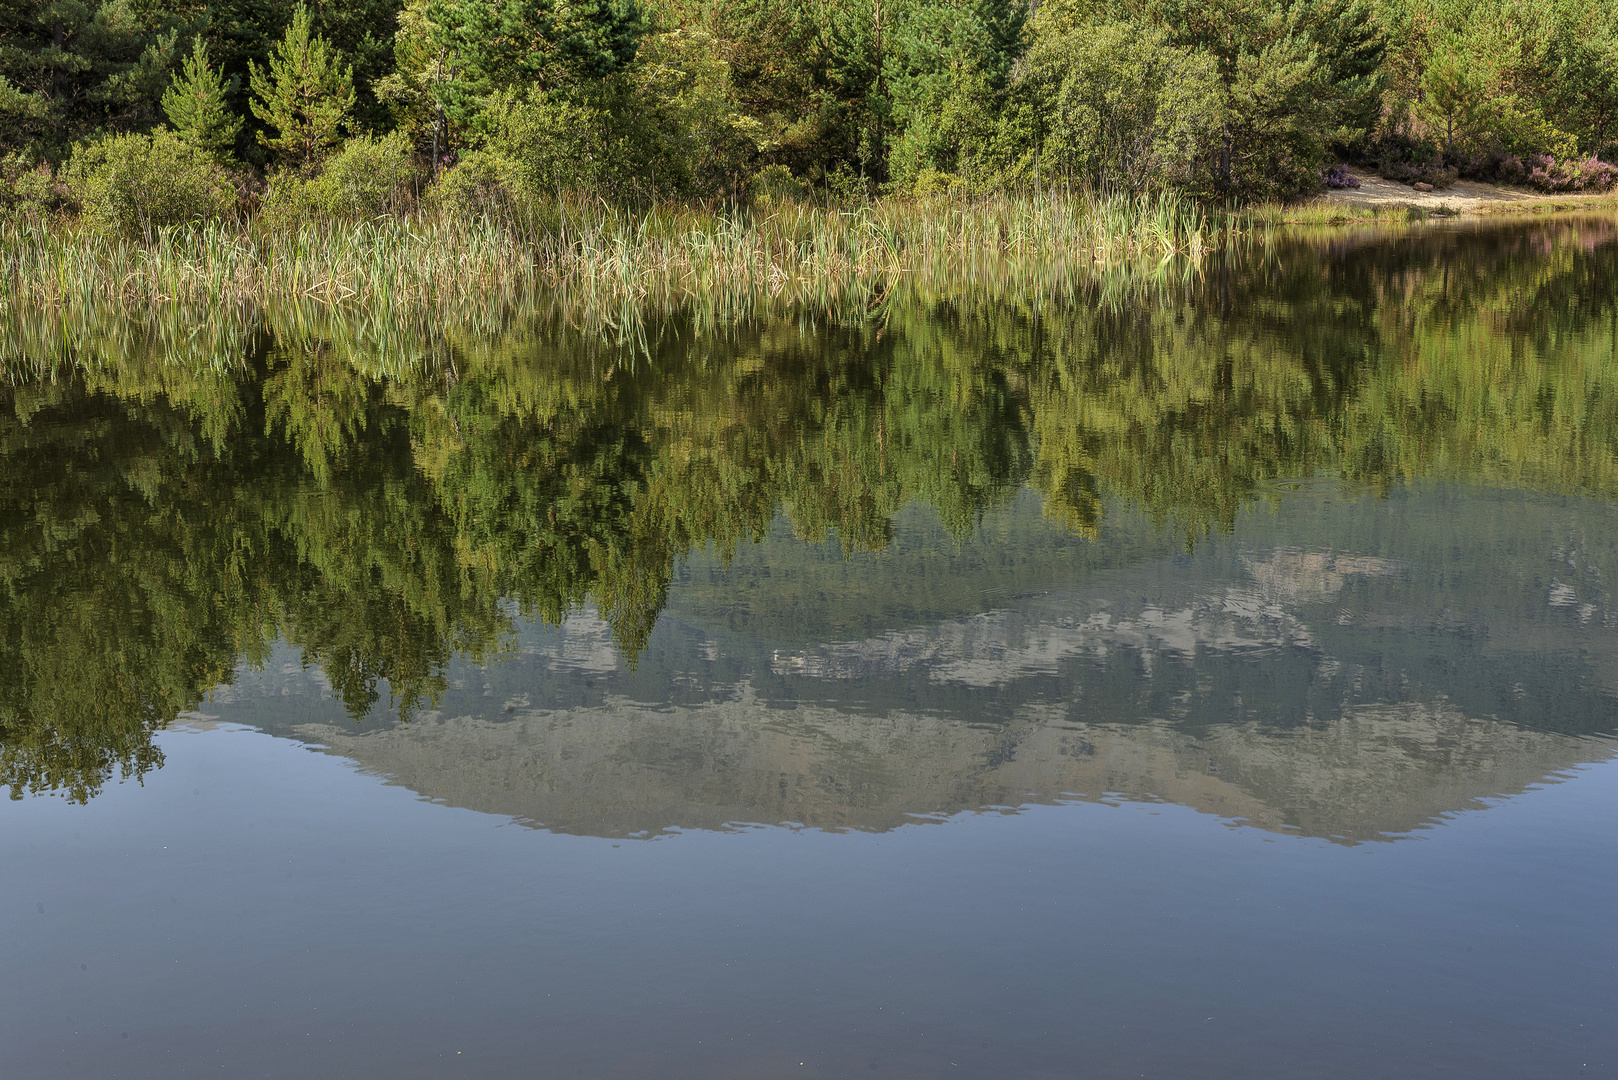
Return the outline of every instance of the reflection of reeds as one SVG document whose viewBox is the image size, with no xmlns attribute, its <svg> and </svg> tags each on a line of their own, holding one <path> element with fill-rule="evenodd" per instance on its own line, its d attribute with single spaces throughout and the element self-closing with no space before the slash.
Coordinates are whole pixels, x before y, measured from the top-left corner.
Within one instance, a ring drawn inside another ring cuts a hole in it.
<svg viewBox="0 0 1618 1080">
<path fill-rule="evenodd" d="M 803 204 L 721 211 L 672 206 L 630 211 L 566 196 L 505 220 L 441 216 L 348 223 L 311 221 L 292 231 L 217 224 L 161 231 L 149 243 L 73 229 L 0 222 L 0 281 L 14 302 L 52 307 L 107 303 L 253 304 L 295 300 L 343 307 L 428 308 L 508 301 L 539 288 L 553 289 L 581 310 L 604 312 L 613 305 L 674 298 L 745 310 L 760 298 L 827 304 L 861 282 L 904 274 L 959 281 L 1015 264 L 1084 268 L 1157 265 L 1168 259 L 1198 261 L 1220 236 L 1195 205 L 1167 196 L 1136 199 L 1006 195 L 990 198 L 876 203 L 848 210 Z"/>
</svg>

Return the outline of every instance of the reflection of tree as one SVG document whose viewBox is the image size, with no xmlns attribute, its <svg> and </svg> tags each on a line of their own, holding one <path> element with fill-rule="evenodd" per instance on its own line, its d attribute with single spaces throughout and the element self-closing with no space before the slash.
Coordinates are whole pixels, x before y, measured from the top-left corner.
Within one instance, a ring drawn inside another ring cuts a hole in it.
<svg viewBox="0 0 1618 1080">
<path fill-rule="evenodd" d="M 1447 475 L 1483 482 L 1610 493 L 1618 489 L 1618 372 L 1611 364 L 1618 276 L 1618 236 L 1609 223 L 1547 228 L 1437 233 L 1381 241 L 1343 250 L 1305 246 L 1214 266 L 1190 296 L 1171 302 L 1086 306 L 1012 319 L 993 307 L 978 313 L 984 325 L 1025 327 L 1011 351 L 1029 357 L 1030 407 L 1038 451 L 1035 473 L 1052 515 L 1080 530 L 1096 528 L 1105 496 L 1122 497 L 1194 535 L 1211 528 L 1230 530 L 1240 509 L 1267 481 L 1328 471 L 1362 483 L 1387 484 L 1418 475 Z"/>
<path fill-rule="evenodd" d="M 886 546 L 894 513 L 909 500 L 927 501 L 957 537 L 1027 480 L 1041 488 L 1049 516 L 1087 536 L 1102 527 L 1108 500 L 1128 500 L 1187 536 L 1233 527 L 1239 510 L 1273 479 L 1328 472 L 1382 485 L 1425 473 L 1608 493 L 1618 490 L 1618 392 L 1612 320 L 1618 258 L 1605 226 L 1576 225 L 1509 233 L 1459 232 L 1231 258 L 1188 288 L 1124 304 L 1083 292 L 1022 303 L 994 290 L 943 297 L 897 295 L 874 325 L 815 327 L 783 317 L 701 334 L 679 317 L 651 326 L 633 353 L 544 322 L 513 334 L 419 335 L 299 313 L 244 330 L 220 319 L 201 334 L 113 321 L 0 319 L 0 355 L 13 357 L 0 398 L 0 769 L 13 791 L 59 789 L 85 799 L 118 770 L 134 776 L 158 763 L 148 735 L 283 636 L 320 667 L 356 719 L 377 706 L 384 682 L 404 714 L 438 700 L 449 656 L 500 651 L 510 629 L 503 599 L 552 621 L 590 601 L 632 654 L 647 642 L 677 559 L 697 544 L 732 552 L 781 514 L 807 539 L 835 533 L 848 550 Z"/>
<path fill-rule="evenodd" d="M 148 733 L 196 701 L 201 691 L 229 677 L 239 655 L 260 655 L 268 596 L 260 571 L 265 536 L 242 526 L 232 477 L 196 439 L 193 419 L 159 399 L 136 409 L 112 397 L 73 393 L 58 384 L 46 403 L 24 390 L 7 392 L 7 416 L 0 428 L 0 583 L 0 744 L 0 780 L 16 792 L 60 789 L 83 800 L 116 770 L 134 776 L 161 762 Z M 11 418 L 32 411 L 26 426 Z"/>
</svg>

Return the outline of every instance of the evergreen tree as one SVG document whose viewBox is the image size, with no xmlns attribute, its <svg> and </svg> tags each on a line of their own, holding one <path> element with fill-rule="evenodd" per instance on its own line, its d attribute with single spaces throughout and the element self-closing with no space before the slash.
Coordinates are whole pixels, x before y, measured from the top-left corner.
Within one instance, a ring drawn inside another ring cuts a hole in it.
<svg viewBox="0 0 1618 1080">
<path fill-rule="evenodd" d="M 54 158 L 63 156 L 72 143 L 100 131 L 139 130 L 160 119 L 159 100 L 168 81 L 177 19 L 161 5 L 132 4 L 127 0 L 0 0 L 0 155 L 19 148 Z"/>
<path fill-rule="evenodd" d="M 452 76 L 435 82 L 435 94 L 440 107 L 453 123 L 465 125 L 491 95 L 506 90 L 534 88 L 550 92 L 584 81 L 599 80 L 627 68 L 634 60 L 647 23 L 633 0 L 427 0 L 426 24 L 436 63 Z"/>
<path fill-rule="evenodd" d="M 233 90 L 209 63 L 207 46 L 199 35 L 191 53 L 184 62 L 181 76 L 163 93 L 162 106 L 170 124 L 183 139 L 217 160 L 229 158 L 242 124 L 242 120 L 231 112 L 226 102 L 227 94 Z"/>
<path fill-rule="evenodd" d="M 249 62 L 253 114 L 276 133 L 259 132 L 259 141 L 284 162 L 306 170 L 316 166 L 327 151 L 339 141 L 348 114 L 356 100 L 350 68 L 340 65 L 324 38 L 312 34 L 309 10 L 300 3 L 286 32 L 269 59 L 266 71 Z"/>
<path fill-rule="evenodd" d="M 1026 24 L 1030 5 L 1019 0 L 975 0 L 970 11 L 977 27 L 981 27 L 982 39 L 977 63 L 986 76 L 990 86 L 997 94 L 1003 92 L 1023 51 Z"/>
</svg>

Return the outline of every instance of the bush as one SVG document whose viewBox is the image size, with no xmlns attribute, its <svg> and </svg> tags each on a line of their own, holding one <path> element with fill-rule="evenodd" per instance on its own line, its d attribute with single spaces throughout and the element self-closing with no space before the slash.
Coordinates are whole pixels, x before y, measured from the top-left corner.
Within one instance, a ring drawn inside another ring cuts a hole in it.
<svg viewBox="0 0 1618 1080">
<path fill-rule="evenodd" d="M 237 195 L 229 176 L 207 154 L 170 131 L 160 130 L 148 135 L 115 136 L 78 147 L 63 174 L 73 199 L 79 204 L 85 222 L 92 227 L 131 236 L 151 236 L 157 229 L 210 220 L 229 212 Z"/>
<path fill-rule="evenodd" d="M 535 201 L 534 173 L 518 161 L 493 151 L 471 151 L 462 156 L 456 164 L 441 175 L 429 194 L 430 201 L 442 210 L 452 213 L 507 218 L 522 217 Z"/>
<path fill-rule="evenodd" d="M 755 198 L 765 202 L 782 202 L 799 201 L 807 198 L 811 192 L 809 185 L 797 179 L 785 164 L 772 164 L 758 171 L 749 182 L 749 191 Z"/>
<path fill-rule="evenodd" d="M 307 179 L 295 172 L 287 171 L 270 176 L 257 219 L 259 229 L 270 232 L 296 231 L 303 225 L 320 219 L 324 209 L 316 181 Z"/>
<path fill-rule="evenodd" d="M 1323 177 L 1323 181 L 1326 187 L 1333 189 L 1357 189 L 1361 187 L 1361 181 L 1356 177 L 1348 173 L 1346 167 L 1341 164 L 1335 164 L 1326 170 Z"/>
<path fill-rule="evenodd" d="M 0 158 L 0 217 L 37 219 L 48 215 L 66 205 L 71 193 L 55 176 L 47 164 L 30 162 L 19 153 Z"/>
<path fill-rule="evenodd" d="M 1435 190 L 1443 190 L 1452 186 L 1459 177 L 1459 170 L 1444 163 L 1443 157 L 1436 157 L 1426 162 L 1414 162 L 1406 159 L 1396 151 L 1384 153 L 1378 164 L 1378 172 L 1384 178 L 1412 185 L 1419 182 L 1429 183 Z"/>
<path fill-rule="evenodd" d="M 1604 162 L 1595 157 L 1559 163 L 1553 155 L 1532 155 L 1526 164 L 1526 182 L 1531 186 L 1547 192 L 1609 191 L 1618 183 L 1618 166 Z"/>
<path fill-rule="evenodd" d="M 967 183 L 964 178 L 933 168 L 925 168 L 917 175 L 912 186 L 912 192 L 917 198 L 926 199 L 940 197 L 958 193 L 967 189 Z"/>
<path fill-rule="evenodd" d="M 313 185 L 312 197 L 329 216 L 347 219 L 366 218 L 407 210 L 415 201 L 415 182 L 418 172 L 409 138 L 404 132 L 395 132 L 380 138 L 363 135 L 350 139 L 327 164 Z"/>
<path fill-rule="evenodd" d="M 535 92 L 520 97 L 510 92 L 496 97 L 479 120 L 490 129 L 482 150 L 521 170 L 521 185 L 528 190 L 554 193 L 561 189 L 594 189 L 609 179 L 603 172 L 609 155 L 600 138 L 605 118 L 598 110 Z M 490 168 L 487 161 L 477 168 Z"/>
</svg>

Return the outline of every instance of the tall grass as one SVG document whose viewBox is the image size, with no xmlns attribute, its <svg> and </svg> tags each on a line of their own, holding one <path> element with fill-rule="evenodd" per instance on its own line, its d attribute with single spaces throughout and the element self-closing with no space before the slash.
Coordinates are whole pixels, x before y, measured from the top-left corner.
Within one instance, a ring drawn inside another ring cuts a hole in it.
<svg viewBox="0 0 1618 1080">
<path fill-rule="evenodd" d="M 215 223 L 160 231 L 147 240 L 113 236 L 74 226 L 0 220 L 0 286 L 11 300 L 32 306 L 191 304 L 256 305 L 279 301 L 370 308 L 432 308 L 510 302 L 540 287 L 556 291 L 593 310 L 666 297 L 748 306 L 759 298 L 827 301 L 860 282 L 902 275 L 965 280 L 1018 263 L 1084 268 L 1196 261 L 1219 242 L 1218 229 L 1197 206 L 1171 195 L 1139 198 L 1004 196 L 881 202 L 846 209 L 804 204 L 714 209 L 660 206 L 634 211 L 579 197 L 559 197 L 502 218 L 427 213 L 357 222 L 313 221 L 275 231 L 253 223 Z"/>
</svg>

